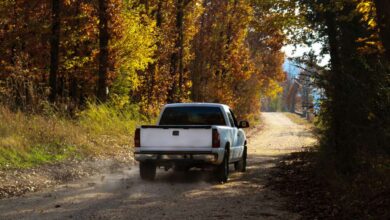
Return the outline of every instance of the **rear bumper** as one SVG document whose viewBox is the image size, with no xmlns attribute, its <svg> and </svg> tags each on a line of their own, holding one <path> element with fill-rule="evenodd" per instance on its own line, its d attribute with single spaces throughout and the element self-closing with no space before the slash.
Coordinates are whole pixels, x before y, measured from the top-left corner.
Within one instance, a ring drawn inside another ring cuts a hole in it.
<svg viewBox="0 0 390 220">
<path fill-rule="evenodd" d="M 154 161 L 163 163 L 166 162 L 189 163 L 196 163 L 217 164 L 221 164 L 223 157 L 223 150 L 218 149 L 214 149 L 211 151 L 139 151 L 135 151 L 134 156 L 137 161 Z"/>
</svg>

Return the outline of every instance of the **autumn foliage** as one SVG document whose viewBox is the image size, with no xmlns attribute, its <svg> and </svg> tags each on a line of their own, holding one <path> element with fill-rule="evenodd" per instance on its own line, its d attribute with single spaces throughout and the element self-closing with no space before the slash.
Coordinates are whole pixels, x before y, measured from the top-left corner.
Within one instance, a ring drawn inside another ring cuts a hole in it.
<svg viewBox="0 0 390 220">
<path fill-rule="evenodd" d="M 0 2 L 0 89 L 1 101 L 15 109 L 38 112 L 51 102 L 60 109 L 72 112 L 83 109 L 88 101 L 112 102 L 120 108 L 133 104 L 138 104 L 142 113 L 146 115 L 155 115 L 163 104 L 170 102 L 186 102 L 193 101 L 226 103 L 237 109 L 240 116 L 250 116 L 259 111 L 261 97 L 279 92 L 278 82 L 284 79 L 284 73 L 280 67 L 285 57 L 280 51 L 285 39 L 280 26 L 271 22 L 273 13 L 259 17 L 259 11 L 272 6 L 264 1 L 180 0 L 95 0 L 91 1 L 81 0 L 5 0 Z"/>
</svg>

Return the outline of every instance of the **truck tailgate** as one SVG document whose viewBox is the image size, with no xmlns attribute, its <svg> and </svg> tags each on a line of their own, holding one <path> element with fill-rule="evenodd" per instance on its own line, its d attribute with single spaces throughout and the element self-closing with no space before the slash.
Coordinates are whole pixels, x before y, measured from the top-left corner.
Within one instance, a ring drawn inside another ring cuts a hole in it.
<svg viewBox="0 0 390 220">
<path fill-rule="evenodd" d="M 149 126 L 141 128 L 140 136 L 141 140 L 141 150 L 172 150 L 189 149 L 200 150 L 206 148 L 211 148 L 212 144 L 212 131 L 211 127 L 182 128 L 178 127 L 170 127 Z"/>
</svg>

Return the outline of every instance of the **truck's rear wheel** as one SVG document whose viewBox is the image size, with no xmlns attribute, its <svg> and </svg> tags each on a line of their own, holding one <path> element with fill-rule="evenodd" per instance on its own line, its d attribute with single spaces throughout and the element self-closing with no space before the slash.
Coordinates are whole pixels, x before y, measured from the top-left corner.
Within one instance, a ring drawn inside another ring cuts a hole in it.
<svg viewBox="0 0 390 220">
<path fill-rule="evenodd" d="M 221 164 L 219 165 L 218 166 L 216 170 L 216 176 L 218 181 L 223 183 L 227 182 L 229 173 L 229 154 L 227 150 L 224 155 L 224 158 Z"/>
<path fill-rule="evenodd" d="M 156 165 L 154 163 L 150 162 L 141 162 L 139 163 L 140 175 L 143 180 L 147 180 L 151 181 L 155 179 L 156 173 Z"/>
<path fill-rule="evenodd" d="M 241 172 L 245 172 L 246 171 L 247 159 L 247 148 L 248 147 L 244 146 L 243 154 L 240 160 L 240 161 L 234 163 L 235 171 Z"/>
</svg>

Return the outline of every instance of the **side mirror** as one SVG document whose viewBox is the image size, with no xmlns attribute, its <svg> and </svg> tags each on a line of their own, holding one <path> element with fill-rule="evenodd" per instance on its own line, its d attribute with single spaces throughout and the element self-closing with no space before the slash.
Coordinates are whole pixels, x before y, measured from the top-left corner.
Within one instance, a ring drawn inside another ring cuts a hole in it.
<svg viewBox="0 0 390 220">
<path fill-rule="evenodd" d="M 239 124 L 239 126 L 237 127 L 242 128 L 248 128 L 249 126 L 249 122 L 247 121 L 240 121 Z"/>
</svg>

